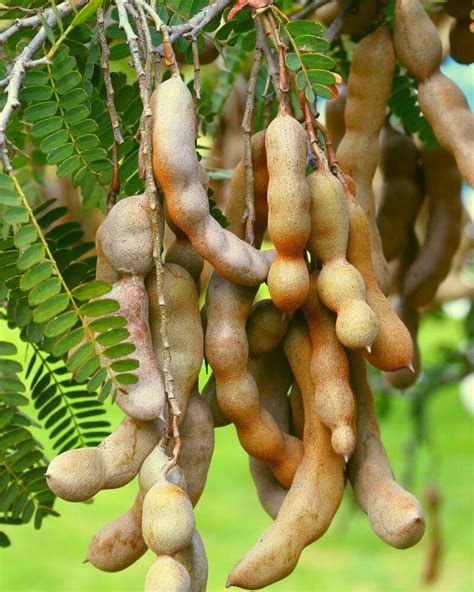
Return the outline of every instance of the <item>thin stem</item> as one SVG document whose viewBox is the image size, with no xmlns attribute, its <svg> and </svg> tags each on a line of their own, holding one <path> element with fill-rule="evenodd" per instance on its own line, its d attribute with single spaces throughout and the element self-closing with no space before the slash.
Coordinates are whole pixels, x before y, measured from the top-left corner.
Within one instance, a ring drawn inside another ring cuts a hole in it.
<svg viewBox="0 0 474 592">
<path fill-rule="evenodd" d="M 254 107 L 256 84 L 261 64 L 262 54 L 262 50 L 257 48 L 255 52 L 254 61 L 250 75 L 247 88 L 247 96 L 245 109 L 242 123 L 242 127 L 244 134 L 244 154 L 245 182 L 246 191 L 245 196 L 246 207 L 242 222 L 245 222 L 246 227 L 245 234 L 245 239 L 249 244 L 253 245 L 255 240 L 254 228 L 256 217 L 255 213 L 254 194 L 254 177 L 251 140 L 252 122 Z"/>
</svg>

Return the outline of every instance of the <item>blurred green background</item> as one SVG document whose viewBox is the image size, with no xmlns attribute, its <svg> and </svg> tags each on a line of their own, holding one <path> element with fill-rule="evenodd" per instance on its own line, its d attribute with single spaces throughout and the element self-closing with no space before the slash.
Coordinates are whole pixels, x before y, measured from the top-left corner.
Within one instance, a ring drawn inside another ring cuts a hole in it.
<svg viewBox="0 0 474 592">
<path fill-rule="evenodd" d="M 417 448 L 414 468 L 413 491 L 425 507 L 425 488 L 428 482 L 435 482 L 442 495 L 440 514 L 442 533 L 442 554 L 438 581 L 428 587 L 421 582 L 430 542 L 430 521 L 423 541 L 415 548 L 403 551 L 389 548 L 371 532 L 366 516 L 354 505 L 350 489 L 328 533 L 304 552 L 297 568 L 291 576 L 269 588 L 276 591 L 295 592 L 325 591 L 378 592 L 433 590 L 447 592 L 472 592 L 474 588 L 474 509 L 473 420 L 460 398 L 457 384 L 438 388 L 428 402 L 429 443 Z M 5 528 L 13 546 L 1 551 L 0 589 L 7 592 L 119 592 L 143 590 L 146 571 L 154 559 L 151 553 L 123 572 L 112 574 L 102 573 L 89 564 L 83 564 L 89 540 L 100 528 L 130 507 L 135 495 L 136 486 L 133 482 L 122 489 L 101 492 L 91 504 L 74 504 L 58 501 L 56 507 L 62 517 L 46 519 L 40 531 L 35 531 L 32 525 Z M 197 524 L 207 548 L 210 570 L 208 590 L 212 592 L 223 590 L 227 575 L 233 565 L 253 544 L 271 521 L 260 507 L 247 467 L 247 457 L 237 441 L 233 427 L 216 431 L 216 447 L 205 492 L 196 510 Z M 399 478 L 405 472 L 407 443 L 413 432 L 409 393 L 404 396 L 386 396 L 378 399 L 383 439 L 396 474 Z M 463 337 L 462 321 L 445 316 L 429 316 L 422 322 L 421 341 L 424 363 L 440 361 L 440 346 L 458 348 Z M 108 406 L 110 419 L 114 426 L 121 420 L 121 412 L 116 408 Z M 2 339 L 7 337 L 7 327 L 1 323 Z M 46 453 L 52 455 L 46 442 Z"/>
</svg>

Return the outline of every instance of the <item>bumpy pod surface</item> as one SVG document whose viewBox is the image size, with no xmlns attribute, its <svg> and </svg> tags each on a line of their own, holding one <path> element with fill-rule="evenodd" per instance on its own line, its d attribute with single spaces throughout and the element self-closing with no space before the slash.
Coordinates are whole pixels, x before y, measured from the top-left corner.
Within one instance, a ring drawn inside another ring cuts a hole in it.
<svg viewBox="0 0 474 592">
<path fill-rule="evenodd" d="M 367 302 L 376 315 L 378 323 L 378 334 L 371 348 L 371 352 L 365 351 L 364 355 L 371 364 L 381 370 L 392 371 L 411 366 L 413 354 L 413 345 L 410 334 L 379 287 L 376 276 L 369 243 L 369 228 L 366 215 L 356 199 L 348 193 L 345 193 L 349 203 L 350 227 L 347 258 L 360 272 L 365 282 L 367 293 Z"/>
<path fill-rule="evenodd" d="M 187 412 L 181 425 L 180 432 L 182 442 L 179 460 L 179 465 L 185 476 L 187 485 L 186 490 L 193 507 L 197 504 L 203 492 L 214 448 L 214 434 L 212 416 L 208 407 L 195 389 L 189 398 Z"/>
<path fill-rule="evenodd" d="M 455 159 L 462 175 L 470 185 L 474 187 L 474 165 L 472 157 L 474 150 L 474 117 L 470 111 L 465 96 L 457 85 L 439 71 L 441 45 L 437 30 L 417 0 L 397 0 L 395 7 L 395 28 L 394 38 L 396 52 L 402 63 L 419 81 L 418 98 L 421 110 L 432 127 L 438 141 Z"/>
<path fill-rule="evenodd" d="M 156 559 L 148 571 L 145 582 L 145 592 L 190 592 L 191 588 L 191 579 L 189 574 L 185 567 L 177 560 L 171 557 L 161 556 Z"/>
<path fill-rule="evenodd" d="M 269 463 L 275 475 L 283 485 L 288 486 L 291 482 L 302 455 L 301 442 L 290 436 L 281 433 L 272 417 L 261 405 L 255 380 L 247 368 L 249 347 L 245 328 L 245 324 L 251 310 L 255 289 L 233 285 L 214 273 L 207 291 L 207 325 L 205 343 L 206 356 L 212 368 L 216 379 L 217 401 L 224 414 L 235 424 L 240 442 L 246 451 L 251 455 Z"/>
<path fill-rule="evenodd" d="M 139 492 L 131 509 L 123 514 L 100 530 L 93 538 L 88 549 L 87 560 L 100 570 L 108 572 L 116 572 L 127 568 L 140 558 L 146 552 L 147 548 L 142 536 L 141 525 L 143 498 L 143 494 Z"/>
<path fill-rule="evenodd" d="M 338 339 L 335 331 L 334 322 L 329 313 L 319 301 L 317 292 L 318 280 L 318 273 L 314 271 L 310 278 L 310 290 L 303 309 L 306 317 L 312 345 L 311 368 L 311 376 L 315 391 L 314 409 L 322 423 L 331 430 L 332 435 L 331 439 L 334 450 L 339 454 L 347 458 L 351 455 L 355 447 L 356 440 L 354 431 L 355 409 L 354 399 L 349 381 L 349 367 L 344 349 Z"/>
<path fill-rule="evenodd" d="M 381 156 L 380 165 L 384 178 L 381 191 L 379 208 L 377 214 L 377 224 L 381 236 L 384 255 L 387 261 L 391 261 L 403 254 L 408 240 L 409 230 L 414 224 L 423 200 L 423 195 L 417 178 L 419 154 L 418 150 L 412 138 L 386 124 L 381 132 L 380 141 Z"/>
<path fill-rule="evenodd" d="M 290 411 L 287 393 L 292 380 L 292 374 L 282 348 L 278 348 L 270 351 L 256 362 L 251 362 L 262 405 L 272 416 L 283 433 L 290 433 Z M 256 487 L 260 503 L 267 513 L 274 519 L 277 515 L 287 491 L 274 477 L 267 463 L 249 456 L 249 464 L 251 475 Z"/>
<path fill-rule="evenodd" d="M 193 99 L 191 93 L 179 76 L 174 76 L 158 86 L 152 96 L 153 122 L 153 168 L 156 179 L 164 191 L 168 212 L 173 221 L 190 239 L 197 252 L 207 260 L 226 278 L 239 284 L 248 285 L 257 285 L 266 279 L 269 267 L 269 262 L 264 254 L 258 251 L 223 228 L 219 224 L 209 213 L 209 201 L 200 181 L 199 166 L 195 150 L 195 119 Z"/>
<path fill-rule="evenodd" d="M 149 301 L 143 278 L 137 275 L 124 275 L 113 286 L 112 290 L 105 297 L 115 299 L 120 305 L 120 313 L 127 321 L 127 328 L 130 334 L 126 341 L 133 343 L 136 347 L 135 351 L 122 359 L 136 359 L 141 363 L 134 372 L 139 378 L 137 383 L 128 386 L 127 393 L 118 392 L 116 399 L 117 405 L 129 416 L 144 421 L 160 418 L 163 419 L 166 405 L 163 378 L 157 363 L 153 348 L 149 322 Z"/>
<path fill-rule="evenodd" d="M 397 55 L 401 63 L 419 80 L 425 80 L 439 70 L 443 56 L 442 44 L 435 26 L 418 0 L 397 0 L 395 5 L 394 22 L 394 42 Z"/>
<path fill-rule="evenodd" d="M 414 345 L 414 351 L 412 364 L 414 370 L 407 368 L 392 372 L 384 373 L 385 380 L 392 386 L 403 391 L 413 385 L 419 375 L 421 363 L 420 354 L 417 339 L 420 315 L 417 309 L 410 306 L 399 296 L 393 304 L 395 311 L 409 331 Z"/>
<path fill-rule="evenodd" d="M 203 359 L 204 345 L 204 340 L 197 293 L 192 279 L 188 272 L 178 265 L 167 264 L 163 266 L 164 278 L 164 296 L 166 304 L 168 342 L 171 353 L 171 373 L 173 377 L 176 401 L 182 414 L 181 418 L 185 417 L 188 398 L 198 378 Z M 159 299 L 156 282 L 156 275 L 154 271 L 147 276 L 146 285 L 149 301 L 149 314 L 151 334 L 155 356 L 162 366 L 163 352 L 162 340 L 160 332 L 161 326 Z"/>
<path fill-rule="evenodd" d="M 319 420 L 314 408 L 314 389 L 310 374 L 311 352 L 311 343 L 304 322 L 293 320 L 285 341 L 285 351 L 304 398 L 306 422 L 304 436 L 304 456 L 299 466 L 292 485 L 288 492 L 274 523 L 230 573 L 227 584 L 249 589 L 258 589 L 271 584 L 289 575 L 295 567 L 301 553 L 305 547 L 322 536 L 329 526 L 342 498 L 344 487 L 343 459 L 334 452 L 331 445 L 330 433 Z"/>
<path fill-rule="evenodd" d="M 224 427 L 233 422 L 224 414 L 217 401 L 216 382 L 213 372 L 209 377 L 207 382 L 202 391 L 201 398 L 203 399 L 210 410 L 214 427 Z"/>
<path fill-rule="evenodd" d="M 387 27 L 381 26 L 361 41 L 355 49 L 347 88 L 347 98 L 345 112 L 346 133 L 337 150 L 337 158 L 343 170 L 353 178 L 356 186 L 356 195 L 369 220 L 370 242 L 378 282 L 383 293 L 387 294 L 389 290 L 389 278 L 387 266 L 383 255 L 380 237 L 375 220 L 375 199 L 372 185 L 379 158 L 379 134 L 384 124 L 386 107 L 390 95 L 395 64 L 395 56 L 390 33 Z M 375 77 L 374 72 L 379 73 Z"/>
<path fill-rule="evenodd" d="M 148 548 L 152 549 L 157 555 L 173 555 L 191 543 L 195 530 L 195 520 L 192 505 L 184 490 L 177 486 L 164 480 L 160 480 L 148 491 L 143 502 L 142 529 L 143 536 Z"/>
<path fill-rule="evenodd" d="M 146 275 L 153 268 L 153 242 L 151 212 L 148 202 L 144 195 L 139 195 L 125 198 L 116 203 L 98 229 L 96 237 L 96 243 L 98 248 L 108 264 L 114 271 L 120 274 Z"/>
<path fill-rule="evenodd" d="M 186 569 L 190 575 L 191 581 L 190 592 L 206 592 L 207 588 L 208 570 L 208 563 L 205 548 L 200 534 L 196 531 L 190 545 L 177 553 L 175 557 Z"/>
<path fill-rule="evenodd" d="M 156 484 L 160 477 L 160 472 L 163 466 L 169 461 L 169 457 L 163 449 L 161 445 L 157 444 L 144 461 L 139 472 L 139 480 L 140 490 L 144 495 Z M 166 477 L 167 481 L 176 485 L 182 489 L 187 490 L 187 481 L 180 466 L 177 465 L 168 472 Z"/>
<path fill-rule="evenodd" d="M 422 153 L 422 159 L 425 176 L 425 183 L 428 197 L 429 215 L 425 239 L 417 256 L 404 277 L 402 292 L 404 298 L 409 305 L 419 308 L 428 304 L 432 301 L 441 282 L 448 275 L 454 255 L 459 245 L 462 223 L 461 180 L 456 164 L 449 154 L 441 148 L 433 149 L 423 148 Z"/>
<path fill-rule="evenodd" d="M 358 270 L 347 262 L 346 255 L 349 231 L 349 215 L 342 185 L 326 166 L 322 166 L 310 175 L 308 179 L 311 195 L 311 234 L 308 244 L 313 260 L 322 261 L 323 267 L 317 284 L 321 300 L 329 308 L 337 313 L 336 332 L 339 339 L 344 346 L 353 349 L 360 349 L 370 347 L 375 340 L 378 330 L 377 321 L 375 315 L 366 302 L 366 293 L 364 281 Z"/>
<path fill-rule="evenodd" d="M 96 448 L 84 448 L 67 451 L 57 456 L 49 465 L 46 476 L 49 488 L 59 497 L 68 501 L 84 501 L 90 499 L 101 490 L 120 487 L 131 481 L 137 474 L 143 461 L 154 447 L 160 435 L 159 422 L 144 422 L 126 417 L 115 431 L 109 436 Z"/>
<path fill-rule="evenodd" d="M 283 339 L 287 332 L 290 320 L 289 316 L 285 314 L 277 308 L 270 299 L 261 300 L 254 304 L 246 324 L 246 329 L 248 341 L 250 358 L 258 358 L 274 350 Z"/>
<path fill-rule="evenodd" d="M 268 279 L 268 287 L 273 301 L 278 308 L 287 312 L 297 309 L 302 305 L 307 295 L 309 276 L 304 257 L 304 250 L 310 234 L 310 191 L 305 177 L 307 148 L 307 140 L 305 132 L 297 120 L 287 114 L 279 114 L 268 127 L 265 138 L 269 176 L 268 195 L 268 230 L 277 253 L 276 257 L 270 268 Z"/>
<path fill-rule="evenodd" d="M 359 354 L 350 352 L 349 356 L 352 386 L 357 400 L 357 429 L 358 437 L 356 450 L 348 465 L 350 479 L 358 504 L 368 515 L 372 529 L 386 543 L 394 547 L 402 549 L 413 546 L 422 538 L 425 528 L 425 523 L 422 508 L 415 498 L 396 483 L 384 449 L 380 439 L 380 431 L 376 417 L 373 398 L 367 379 L 365 363 Z"/>
<path fill-rule="evenodd" d="M 267 159 L 265 147 L 265 129 L 253 135 L 251 139 L 253 173 L 254 177 L 254 194 L 255 220 L 254 228 L 255 238 L 254 244 L 258 249 L 262 242 L 267 226 L 268 213 L 267 194 L 269 177 L 267 167 Z M 235 168 L 230 187 L 230 193 L 225 212 L 229 225 L 227 229 L 241 239 L 245 238 L 246 187 L 246 176 L 243 158 Z"/>
</svg>

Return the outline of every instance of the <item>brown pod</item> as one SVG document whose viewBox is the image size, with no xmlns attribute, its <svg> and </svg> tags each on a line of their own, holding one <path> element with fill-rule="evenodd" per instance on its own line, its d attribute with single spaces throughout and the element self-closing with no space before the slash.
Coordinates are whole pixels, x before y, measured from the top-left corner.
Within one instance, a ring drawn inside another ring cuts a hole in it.
<svg viewBox="0 0 474 592">
<path fill-rule="evenodd" d="M 367 292 L 367 302 L 376 315 L 378 323 L 379 331 L 370 351 L 363 352 L 364 356 L 372 365 L 381 370 L 392 371 L 411 367 L 413 354 L 413 344 L 409 332 L 397 315 L 387 298 L 379 288 L 371 255 L 369 239 L 369 228 L 366 215 L 351 193 L 346 188 L 346 195 L 349 204 L 350 220 L 350 227 L 347 257 L 348 261 L 358 269 L 364 280 Z"/>
<path fill-rule="evenodd" d="M 395 480 L 380 438 L 380 430 L 376 418 L 373 397 L 367 379 L 365 363 L 360 354 L 353 352 L 348 353 L 350 365 L 352 386 L 357 402 L 357 429 L 358 437 L 356 450 L 348 465 L 349 478 L 359 505 L 363 511 L 367 512 L 372 529 L 383 541 L 392 546 L 401 549 L 413 546 L 422 538 L 425 528 L 425 522 L 422 508 L 413 495 L 403 489 Z"/>
<path fill-rule="evenodd" d="M 387 265 L 383 255 L 380 236 L 375 219 L 375 199 L 372 185 L 379 158 L 379 134 L 384 124 L 386 108 L 392 87 L 392 82 L 395 66 L 395 56 L 390 31 L 386 26 L 380 26 L 358 44 L 354 52 L 347 88 L 347 98 L 345 112 L 346 133 L 337 150 L 337 158 L 343 170 L 352 177 L 356 186 L 357 198 L 368 218 L 370 232 L 369 237 L 377 280 L 383 293 L 387 294 L 389 290 L 389 278 Z"/>
<path fill-rule="evenodd" d="M 114 432 L 103 441 L 97 448 L 83 448 L 67 451 L 54 458 L 49 465 L 46 475 L 48 486 L 57 496 L 68 501 L 84 501 L 90 499 L 101 490 L 121 487 L 131 481 L 137 474 L 142 463 L 157 443 L 161 432 L 159 422 L 144 422 L 126 417 Z"/>
<path fill-rule="evenodd" d="M 207 311 L 207 325 L 205 341 L 206 356 L 213 370 L 216 381 L 218 403 L 223 412 L 235 425 L 241 444 L 250 455 L 268 462 L 277 478 L 284 485 L 289 487 L 302 455 L 301 442 L 290 436 L 281 433 L 272 417 L 261 405 L 256 383 L 248 369 L 248 343 L 245 327 L 251 308 L 256 289 L 231 284 L 214 273 L 208 288 L 206 305 Z"/>
<path fill-rule="evenodd" d="M 377 14 L 377 0 L 363 0 L 346 13 L 343 22 L 341 32 L 350 35 L 360 33 L 366 29 L 375 18 Z M 344 6 L 344 1 L 334 0 L 315 10 L 315 17 L 326 25 L 330 24 L 342 10 Z"/>
<path fill-rule="evenodd" d="M 322 536 L 329 526 L 342 498 L 344 487 L 344 460 L 332 450 L 330 434 L 326 427 L 320 422 L 314 407 L 314 389 L 310 375 L 311 353 L 311 342 L 304 321 L 294 318 L 285 341 L 285 350 L 295 377 L 303 395 L 306 421 L 304 436 L 304 455 L 296 473 L 293 483 L 281 507 L 276 520 L 254 546 L 232 570 L 227 581 L 227 586 L 233 585 L 248 589 L 259 589 L 282 579 L 292 572 L 304 548 Z"/>
<path fill-rule="evenodd" d="M 449 34 L 450 48 L 450 56 L 456 61 L 461 64 L 468 65 L 474 62 L 474 34 L 471 32 L 470 27 L 471 22 L 469 18 L 464 20 L 454 21 L 451 26 Z"/>
<path fill-rule="evenodd" d="M 268 175 L 265 145 L 265 129 L 253 135 L 251 139 L 253 173 L 254 177 L 254 196 L 255 218 L 254 230 L 255 236 L 254 245 L 259 249 L 267 228 L 268 214 L 267 193 L 269 176 Z M 227 229 L 241 239 L 245 239 L 246 217 L 246 176 L 244 162 L 242 158 L 235 168 L 230 187 L 230 193 L 225 212 L 229 225 Z"/>
<path fill-rule="evenodd" d="M 318 273 L 314 271 L 310 278 L 310 290 L 303 309 L 305 314 L 312 344 L 311 375 L 315 391 L 315 410 L 322 423 L 331 430 L 332 435 L 331 440 L 334 450 L 348 460 L 354 449 L 356 440 L 354 431 L 355 409 L 354 400 L 349 381 L 349 368 L 345 352 L 337 337 L 333 319 L 330 314 L 319 301 L 317 289 L 318 283 Z"/>
<path fill-rule="evenodd" d="M 212 373 L 203 389 L 201 396 L 210 410 L 214 427 L 224 427 L 233 422 L 224 414 L 217 401 L 216 382 L 214 374 Z"/>
<path fill-rule="evenodd" d="M 394 310 L 407 328 L 411 335 L 414 346 L 414 351 L 412 364 L 414 369 L 406 368 L 397 371 L 384 373 L 385 380 L 393 387 L 401 390 L 405 390 L 414 384 L 419 374 L 421 365 L 420 352 L 418 345 L 417 339 L 420 315 L 417 309 L 411 307 L 398 296 L 393 303 Z"/>
<path fill-rule="evenodd" d="M 282 348 L 279 347 L 260 358 L 257 362 L 253 362 L 255 379 L 257 384 L 262 405 L 272 416 L 283 433 L 289 434 L 290 430 L 289 418 L 290 412 L 287 394 L 292 378 L 291 371 Z M 261 505 L 270 516 L 275 518 L 288 490 L 283 487 L 273 475 L 267 463 L 249 457 L 250 471 L 255 484 Z"/>
<path fill-rule="evenodd" d="M 454 255 L 458 247 L 462 230 L 461 179 L 456 164 L 450 155 L 442 148 L 430 149 L 425 147 L 422 151 L 422 159 L 429 210 L 428 224 L 425 238 L 417 257 L 409 268 L 404 278 L 402 292 L 404 299 L 410 306 L 418 308 L 425 306 L 431 303 L 442 280 L 448 275 Z"/>
<path fill-rule="evenodd" d="M 318 282 L 318 289 L 321 300 L 327 307 L 337 313 L 336 334 L 343 345 L 352 349 L 368 348 L 374 341 L 378 330 L 376 316 L 366 303 L 366 291 L 364 281 L 358 270 L 347 262 L 346 255 L 349 232 L 349 214 L 342 184 L 330 171 L 326 163 L 321 160 L 318 170 L 309 175 L 308 179 L 311 195 L 311 232 L 308 245 L 313 261 L 319 260 L 323 265 Z"/>
<path fill-rule="evenodd" d="M 175 557 L 186 569 L 190 575 L 191 581 L 190 592 L 206 592 L 207 588 L 208 570 L 208 563 L 205 548 L 201 537 L 197 529 L 189 546 L 177 553 Z"/>
<path fill-rule="evenodd" d="M 246 327 L 249 349 L 249 358 L 258 358 L 274 350 L 280 344 L 287 332 L 290 320 L 289 316 L 278 309 L 271 300 L 265 299 L 259 301 L 253 305 L 252 310 L 247 320 Z"/>
<path fill-rule="evenodd" d="M 199 299 L 192 279 L 188 272 L 179 266 L 166 263 L 163 267 L 164 281 L 164 298 L 166 306 L 167 322 L 167 334 L 169 346 L 171 353 L 171 372 L 173 380 L 176 401 L 182 414 L 180 421 L 185 417 L 187 400 L 198 378 L 203 359 L 204 339 L 199 307 Z M 163 352 L 161 332 L 161 319 L 155 272 L 154 271 L 147 276 L 146 284 L 150 305 L 150 327 L 155 357 L 163 367 Z"/>
<path fill-rule="evenodd" d="M 145 592 L 190 592 L 191 588 L 191 581 L 189 573 L 181 563 L 172 557 L 164 556 L 159 556 L 150 567 L 147 573 L 145 583 Z"/>
<path fill-rule="evenodd" d="M 268 285 L 271 297 L 276 306 L 286 312 L 295 310 L 301 306 L 306 298 L 309 282 L 309 276 L 304 257 L 304 252 L 310 233 L 310 191 L 305 177 L 307 150 L 307 138 L 302 126 L 288 114 L 279 114 L 268 127 L 265 139 L 269 177 L 268 194 L 268 230 L 277 253 L 268 273 Z"/>
<path fill-rule="evenodd" d="M 191 93 L 179 76 L 174 76 L 160 84 L 152 95 L 153 125 L 153 167 L 155 178 L 162 188 L 164 193 L 168 212 L 172 220 L 190 239 L 197 252 L 212 264 L 215 269 L 230 281 L 245 285 L 257 285 L 266 279 L 269 267 L 269 261 L 265 255 L 220 226 L 218 222 L 210 215 L 208 197 L 201 183 L 198 161 L 195 148 L 195 107 Z"/>
<path fill-rule="evenodd" d="M 432 127 L 438 141 L 455 159 L 462 175 L 470 185 L 474 187 L 474 165 L 472 157 L 474 150 L 474 119 L 463 93 L 460 88 L 439 70 L 442 50 L 438 32 L 418 1 L 419 0 L 396 0 L 394 18 L 394 38 L 396 53 L 402 63 L 419 81 L 418 100 L 422 112 Z"/>
<path fill-rule="evenodd" d="M 381 236 L 384 255 L 388 262 L 402 255 L 405 249 L 410 229 L 414 224 L 423 200 L 423 196 L 417 179 L 419 154 L 416 145 L 411 137 L 395 129 L 387 122 L 380 135 L 380 167 L 384 177 L 381 192 L 379 208 L 377 214 L 377 225 Z"/>
<path fill-rule="evenodd" d="M 139 492 L 131 509 L 100 530 L 94 537 L 89 545 L 87 560 L 100 570 L 108 572 L 116 572 L 127 568 L 136 561 L 148 550 L 142 536 L 141 523 L 143 500 L 144 494 Z"/>
<path fill-rule="evenodd" d="M 180 434 L 182 442 L 179 460 L 179 465 L 185 476 L 187 485 L 186 490 L 192 505 L 196 506 L 203 492 L 214 448 L 214 434 L 212 416 L 206 404 L 201 398 L 195 387 L 189 398 L 186 414 L 180 428 Z"/>
<path fill-rule="evenodd" d="M 346 128 L 345 129 L 344 113 L 347 96 L 347 89 L 346 85 L 338 85 L 339 94 L 337 98 L 330 100 L 325 103 L 325 124 L 332 142 L 333 147 L 336 150 L 345 134 Z"/>
<path fill-rule="evenodd" d="M 130 335 L 126 342 L 130 342 L 135 345 L 136 350 L 123 359 L 137 359 L 141 365 L 133 372 L 138 376 L 138 382 L 128 386 L 126 393 L 118 392 L 116 396 L 116 403 L 128 416 L 144 421 L 161 418 L 162 420 L 166 411 L 166 404 L 163 379 L 161 371 L 158 366 L 153 348 L 149 320 L 149 303 L 148 296 L 143 278 L 137 275 L 125 275 L 113 285 L 112 291 L 107 294 L 106 298 L 115 299 L 120 305 L 119 314 L 125 317 Z"/>
</svg>

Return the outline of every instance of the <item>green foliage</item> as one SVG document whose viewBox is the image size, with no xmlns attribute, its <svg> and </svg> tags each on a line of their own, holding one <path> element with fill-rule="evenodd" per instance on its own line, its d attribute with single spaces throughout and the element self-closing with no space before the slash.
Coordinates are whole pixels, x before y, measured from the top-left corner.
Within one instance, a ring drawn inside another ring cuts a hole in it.
<svg viewBox="0 0 474 592">
<path fill-rule="evenodd" d="M 412 134 L 418 134 L 419 138 L 429 146 L 436 147 L 438 144 L 431 127 L 424 116 L 421 112 L 417 99 L 417 90 L 418 86 L 417 82 L 412 75 L 399 66 L 393 82 L 392 92 L 389 101 L 389 108 L 400 120 L 403 126 Z"/>
<path fill-rule="evenodd" d="M 0 524 L 26 524 L 33 519 L 35 528 L 40 528 L 43 518 L 48 515 L 59 515 L 53 509 L 55 497 L 48 487 L 44 476 L 46 471 L 47 463 L 42 446 L 33 436 L 30 430 L 32 426 L 38 427 L 37 423 L 20 409 L 30 402 L 25 395 L 27 388 L 18 375 L 24 370 L 20 363 L 11 358 L 17 354 L 16 345 L 1 340 L 0 345 L 0 498 Z M 0 532 L 0 546 L 8 546 L 10 542 L 5 532 Z"/>
</svg>

